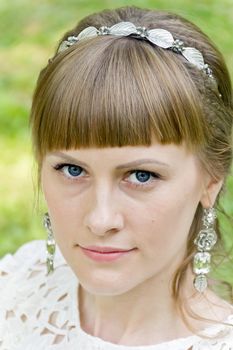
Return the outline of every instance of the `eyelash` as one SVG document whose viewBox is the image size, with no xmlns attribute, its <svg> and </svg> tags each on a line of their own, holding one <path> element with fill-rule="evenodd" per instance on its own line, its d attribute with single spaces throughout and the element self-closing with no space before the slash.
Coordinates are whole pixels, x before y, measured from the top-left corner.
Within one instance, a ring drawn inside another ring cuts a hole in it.
<svg viewBox="0 0 233 350">
<path fill-rule="evenodd" d="M 151 187 L 151 186 L 155 180 L 157 180 L 161 179 L 161 176 L 157 173 L 142 169 L 135 169 L 131 171 L 130 170 L 128 177 L 133 174 L 136 174 L 138 172 L 146 173 L 150 175 L 150 177 L 149 181 L 145 182 L 131 183 L 133 182 L 127 181 L 131 187 L 136 188 L 142 188 Z"/>
<path fill-rule="evenodd" d="M 71 176 L 67 176 L 64 172 L 64 168 L 67 167 L 73 167 L 71 166 L 79 168 L 82 170 L 84 170 L 83 168 L 74 164 L 62 163 L 60 163 L 54 166 L 54 168 L 55 170 L 60 172 L 69 180 L 73 181 L 77 181 L 77 178 L 81 177 L 79 176 L 73 177 L 70 175 Z"/>
<path fill-rule="evenodd" d="M 151 182 L 162 179 L 162 177 L 160 174 L 146 170 L 140 169 L 135 169 L 128 172 L 128 176 L 127 177 L 138 172 L 146 173 L 150 175 L 151 177 L 149 182 L 135 183 L 129 182 L 131 181 L 126 181 L 130 186 L 134 188 L 138 188 L 143 187 L 143 188 L 151 186 Z M 72 166 L 80 168 L 82 171 L 86 171 L 83 168 L 74 164 L 63 163 L 59 163 L 53 167 L 55 170 L 61 172 L 64 177 L 70 181 L 79 181 L 76 179 L 82 177 L 80 176 L 73 177 L 71 176 L 67 176 L 64 172 L 64 168 L 66 167 L 70 167 Z"/>
</svg>

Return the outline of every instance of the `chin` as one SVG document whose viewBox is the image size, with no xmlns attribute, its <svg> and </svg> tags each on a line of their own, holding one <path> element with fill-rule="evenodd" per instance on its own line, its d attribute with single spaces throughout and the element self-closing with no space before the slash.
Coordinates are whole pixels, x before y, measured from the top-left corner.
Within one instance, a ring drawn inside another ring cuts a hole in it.
<svg viewBox="0 0 233 350">
<path fill-rule="evenodd" d="M 77 276 L 78 279 L 80 284 L 85 290 L 91 294 L 95 295 L 108 296 L 115 296 L 123 294 L 127 292 L 133 288 L 135 286 L 131 285 L 133 284 L 129 285 L 125 282 L 130 280 L 128 279 L 123 280 L 121 279 L 117 279 L 109 278 L 111 279 L 103 278 L 97 278 L 97 276 L 96 276 L 92 279 L 86 277 Z"/>
</svg>

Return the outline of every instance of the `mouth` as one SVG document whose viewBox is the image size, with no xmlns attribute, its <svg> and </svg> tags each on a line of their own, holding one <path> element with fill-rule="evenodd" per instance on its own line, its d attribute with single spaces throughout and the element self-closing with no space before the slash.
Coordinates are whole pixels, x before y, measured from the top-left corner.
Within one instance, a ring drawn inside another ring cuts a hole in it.
<svg viewBox="0 0 233 350">
<path fill-rule="evenodd" d="M 100 250 L 96 250 L 84 248 L 80 246 L 80 248 L 84 255 L 91 259 L 92 260 L 99 262 L 110 262 L 116 260 L 120 258 L 125 257 L 133 253 L 136 249 L 136 248 L 131 249 L 127 250 L 119 250 L 119 249 L 119 248 L 114 248 L 114 249 L 118 249 L 118 250 L 114 250 L 112 248 L 110 249 L 109 247 L 105 247 L 105 249 L 101 248 L 102 249 L 98 248 Z"/>
<path fill-rule="evenodd" d="M 125 249 L 113 247 L 103 247 L 93 246 L 83 247 L 79 246 L 82 248 L 86 250 L 87 250 L 100 253 L 106 254 L 111 253 L 128 252 L 134 249 L 136 249 L 137 248 Z"/>
</svg>

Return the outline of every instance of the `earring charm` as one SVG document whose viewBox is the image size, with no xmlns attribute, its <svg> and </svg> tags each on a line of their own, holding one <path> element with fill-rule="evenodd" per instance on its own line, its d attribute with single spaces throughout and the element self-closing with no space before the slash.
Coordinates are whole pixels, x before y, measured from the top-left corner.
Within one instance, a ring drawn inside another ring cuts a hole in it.
<svg viewBox="0 0 233 350">
<path fill-rule="evenodd" d="M 43 224 L 47 232 L 46 248 L 47 254 L 46 265 L 47 263 L 47 275 L 51 274 L 54 270 L 54 259 L 56 247 L 56 245 L 53 234 L 51 224 L 50 218 L 48 213 L 45 213 L 44 215 Z"/>
<path fill-rule="evenodd" d="M 217 241 L 217 235 L 214 229 L 214 223 L 217 216 L 215 208 L 204 209 L 203 217 L 202 219 L 204 227 L 199 233 L 194 241 L 194 243 L 197 247 L 198 252 L 195 254 L 194 258 L 193 267 L 193 271 L 196 276 L 194 280 L 194 286 L 197 291 L 202 293 L 206 289 L 208 285 L 207 276 L 211 269 L 211 256 L 210 252 L 212 248 L 213 248 Z"/>
</svg>

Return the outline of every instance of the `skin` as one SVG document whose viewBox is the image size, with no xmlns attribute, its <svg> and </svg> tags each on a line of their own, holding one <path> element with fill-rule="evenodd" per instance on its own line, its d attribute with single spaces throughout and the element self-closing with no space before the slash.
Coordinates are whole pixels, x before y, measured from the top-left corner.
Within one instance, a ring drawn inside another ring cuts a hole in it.
<svg viewBox="0 0 233 350">
<path fill-rule="evenodd" d="M 56 241 L 67 262 L 72 268 L 80 283 L 79 291 L 80 317 L 82 328 L 94 335 L 115 343 L 127 345 L 148 345 L 190 334 L 178 315 L 171 296 L 170 283 L 175 270 L 183 260 L 189 230 L 199 201 L 206 208 L 212 206 L 222 185 L 221 181 L 217 182 L 204 172 L 195 156 L 187 150 L 185 146 L 163 145 L 153 142 L 150 147 L 139 146 L 115 148 L 63 150 L 48 153 L 43 160 L 41 176 L 42 187 L 48 208 Z M 85 247 L 89 245 L 110 246 L 126 249 L 137 248 L 133 252 L 115 261 L 106 263 L 95 262 L 86 257 L 80 249 L 80 245 Z M 194 294 L 192 285 L 193 275 L 189 270 L 185 291 L 187 298 Z M 196 302 L 196 310 L 203 310 L 203 304 L 200 300 Z M 126 165 L 126 163 L 144 160 L 142 164 Z M 138 170 L 143 172 L 140 177 Z"/>
</svg>

